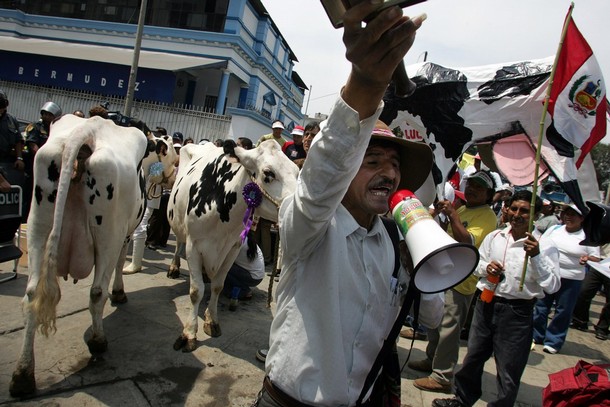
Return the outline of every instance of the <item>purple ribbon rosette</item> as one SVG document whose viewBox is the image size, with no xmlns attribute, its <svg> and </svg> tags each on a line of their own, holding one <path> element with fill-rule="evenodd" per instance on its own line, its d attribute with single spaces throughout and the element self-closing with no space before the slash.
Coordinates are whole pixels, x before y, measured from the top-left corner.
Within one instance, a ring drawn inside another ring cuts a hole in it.
<svg viewBox="0 0 610 407">
<path fill-rule="evenodd" d="M 243 221 L 244 229 L 241 234 L 241 243 L 243 244 L 249 231 L 250 231 L 253 221 L 253 217 L 255 209 L 262 203 L 263 195 L 261 190 L 257 184 L 252 181 L 244 186 L 242 193 L 244 200 L 247 205 L 247 209 Z"/>
</svg>

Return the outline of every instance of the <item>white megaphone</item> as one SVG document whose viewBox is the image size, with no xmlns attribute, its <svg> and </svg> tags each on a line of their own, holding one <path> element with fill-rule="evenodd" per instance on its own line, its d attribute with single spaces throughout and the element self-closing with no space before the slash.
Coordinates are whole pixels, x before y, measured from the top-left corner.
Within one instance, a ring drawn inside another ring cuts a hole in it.
<svg viewBox="0 0 610 407">
<path fill-rule="evenodd" d="M 479 252 L 473 245 L 457 242 L 444 231 L 440 227 L 433 219 L 428 211 L 411 191 L 405 190 L 399 190 L 391 196 L 389 202 L 393 217 L 402 233 L 409 249 L 414 266 L 413 279 L 416 287 L 423 293 L 434 293 L 444 291 L 462 282 L 473 272 L 479 261 Z"/>
</svg>

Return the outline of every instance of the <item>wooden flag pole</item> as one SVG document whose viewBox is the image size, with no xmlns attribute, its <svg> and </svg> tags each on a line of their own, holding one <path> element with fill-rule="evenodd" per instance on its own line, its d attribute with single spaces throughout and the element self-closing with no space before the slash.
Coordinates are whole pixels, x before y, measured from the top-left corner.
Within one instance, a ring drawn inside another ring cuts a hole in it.
<svg viewBox="0 0 610 407">
<path fill-rule="evenodd" d="M 535 206 L 537 195 L 540 162 L 541 158 L 541 149 L 544 132 L 544 125 L 548 109 L 551 91 L 558 62 L 568 28 L 572 18 L 572 13 L 574 6 L 573 1 L 570 5 L 567 16 L 564 23 L 559 44 L 550 75 L 541 118 L 540 125 L 539 134 L 537 142 L 537 149 L 535 159 L 535 163 L 534 178 L 532 186 L 532 198 L 530 204 L 530 213 L 528 227 L 528 232 L 532 233 L 535 213 Z M 528 259 L 529 257 L 526 253 L 519 286 L 519 291 L 523 290 L 524 283 L 526 275 Z"/>
</svg>

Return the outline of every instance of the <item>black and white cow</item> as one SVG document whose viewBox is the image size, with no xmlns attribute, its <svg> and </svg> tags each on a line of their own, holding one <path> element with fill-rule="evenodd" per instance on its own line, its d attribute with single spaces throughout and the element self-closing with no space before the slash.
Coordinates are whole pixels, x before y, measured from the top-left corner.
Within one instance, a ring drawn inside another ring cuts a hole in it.
<svg viewBox="0 0 610 407">
<path fill-rule="evenodd" d="M 211 281 L 211 298 L 204 319 L 204 333 L 214 337 L 221 335 L 217 312 L 218 297 L 222 290 L 225 278 L 238 253 L 241 244 L 240 237 L 247 206 L 242 196 L 244 185 L 255 181 L 264 195 L 261 205 L 255 210 L 256 215 L 272 221 L 277 221 L 279 204 L 295 190 L 299 168 L 285 156 L 277 142 L 270 140 L 251 150 L 235 147 L 235 159 L 210 143 L 202 146 L 191 144 L 184 146 L 180 152 L 180 164 L 176 182 L 171 194 L 168 209 L 168 219 L 178 241 L 186 243 L 186 255 L 190 272 L 190 296 L 192 307 L 181 335 L 174 345 L 175 350 L 193 351 L 196 347 L 196 335 L 198 328 L 198 309 L 204 294 L 204 273 Z M 179 272 L 179 256 L 177 251 L 168 274 Z"/>
<path fill-rule="evenodd" d="M 123 287 L 122 271 L 129 237 L 144 213 L 145 197 L 145 175 L 151 164 L 160 161 L 171 169 L 178 158 L 169 138 L 146 141 L 146 136 L 135 127 L 119 127 L 111 121 L 96 117 L 85 119 L 67 114 L 52 125 L 49 140 L 36 154 L 34 168 L 34 195 L 28 220 L 28 261 L 30 274 L 23 302 L 25 317 L 24 343 L 10 386 L 10 395 L 17 396 L 34 392 L 36 387 L 35 379 L 34 346 L 35 331 L 38 326 L 45 336 L 56 330 L 56 308 L 61 296 L 58 278 L 78 280 L 86 278 L 95 269 L 93 282 L 91 287 L 89 308 L 92 316 L 92 336 L 87 342 L 90 353 L 95 354 L 106 351 L 107 345 L 102 322 L 103 308 L 108 297 L 109 283 L 114 270 L 115 274 L 111 297 L 112 302 L 122 303 L 127 300 Z"/>
<path fill-rule="evenodd" d="M 539 133 L 545 95 L 553 61 L 552 57 L 544 59 L 513 63 L 453 69 L 429 62 L 406 67 L 409 76 L 417 86 L 414 94 L 405 98 L 395 98 L 391 87 L 384 98 L 385 106 L 380 118 L 392 128 L 400 127 L 407 137 L 415 133 L 434 150 L 436 169 L 435 180 L 438 185 L 447 175 L 465 150 L 474 143 L 492 141 L 514 134 L 513 128 L 518 127 L 536 142 Z M 544 137 L 541 151 L 543 160 L 560 181 L 568 194 L 576 201 L 580 195 L 574 163 L 575 146 L 563 138 L 554 128 L 551 116 L 547 114 L 544 125 Z"/>
</svg>

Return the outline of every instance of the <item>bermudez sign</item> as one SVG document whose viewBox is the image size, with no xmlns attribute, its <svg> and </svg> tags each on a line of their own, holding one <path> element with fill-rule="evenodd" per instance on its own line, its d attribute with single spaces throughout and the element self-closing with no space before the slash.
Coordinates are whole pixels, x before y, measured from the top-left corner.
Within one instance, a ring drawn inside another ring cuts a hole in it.
<svg viewBox="0 0 610 407">
<path fill-rule="evenodd" d="M 5 51 L 0 51 L 0 79 L 9 81 L 22 82 L 38 85 L 75 89 L 110 95 L 126 96 L 129 81 L 130 67 L 109 63 L 88 61 Z M 135 92 L 135 99 L 165 103 L 172 103 L 175 84 L 175 75 L 169 71 L 138 68 Z"/>
</svg>

